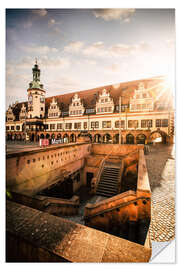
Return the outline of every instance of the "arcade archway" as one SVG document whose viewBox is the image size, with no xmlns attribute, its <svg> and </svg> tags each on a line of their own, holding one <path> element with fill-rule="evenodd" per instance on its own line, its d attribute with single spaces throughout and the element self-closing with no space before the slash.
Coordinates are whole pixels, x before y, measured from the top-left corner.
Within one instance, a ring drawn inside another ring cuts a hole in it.
<svg viewBox="0 0 180 270">
<path fill-rule="evenodd" d="M 146 136 L 145 135 L 141 133 L 142 134 L 138 134 L 136 137 L 136 143 L 139 144 L 145 144 L 146 138 Z"/>
<path fill-rule="evenodd" d="M 64 143 L 68 143 L 69 141 L 69 137 L 67 133 L 65 135 L 64 133 L 63 139 Z"/>
<path fill-rule="evenodd" d="M 115 144 L 119 144 L 119 134 L 115 134 L 113 138 L 113 143 Z M 123 138 L 121 135 L 121 144 L 123 144 Z"/>
<path fill-rule="evenodd" d="M 95 134 L 94 137 L 94 143 L 101 143 L 101 135 L 99 134 Z"/>
<path fill-rule="evenodd" d="M 131 134 L 127 134 L 126 139 L 126 144 L 134 144 L 134 136 Z"/>
<path fill-rule="evenodd" d="M 76 137 L 74 133 L 73 132 L 70 136 L 70 142 L 76 142 Z"/>
<path fill-rule="evenodd" d="M 111 135 L 107 133 L 107 135 L 106 133 L 103 137 L 103 143 L 112 143 L 112 139 Z"/>
<path fill-rule="evenodd" d="M 153 132 L 152 132 L 150 136 L 151 142 L 160 144 L 163 143 L 161 144 L 166 144 L 168 141 L 168 136 L 165 132 L 158 130 Z"/>
</svg>

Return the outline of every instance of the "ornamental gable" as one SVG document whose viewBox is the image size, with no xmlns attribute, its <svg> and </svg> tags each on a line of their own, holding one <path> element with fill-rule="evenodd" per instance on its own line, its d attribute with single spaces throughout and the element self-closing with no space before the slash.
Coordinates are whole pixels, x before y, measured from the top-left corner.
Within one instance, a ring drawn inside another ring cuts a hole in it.
<svg viewBox="0 0 180 270">
<path fill-rule="evenodd" d="M 61 113 L 61 111 L 59 107 L 55 98 L 53 97 L 51 102 L 50 105 L 49 109 L 48 110 L 48 118 L 55 118 L 60 117 Z"/>
<path fill-rule="evenodd" d="M 133 97 L 130 98 L 130 111 L 152 111 L 154 106 L 154 103 L 152 98 L 149 93 L 148 89 L 144 88 L 144 84 L 142 82 L 138 84 L 138 89 L 135 89 L 135 91 Z"/>
<path fill-rule="evenodd" d="M 70 116 L 83 115 L 85 110 L 84 106 L 79 96 L 77 95 L 79 94 L 75 94 L 72 99 L 72 101 L 70 105 L 69 106 L 69 114 Z"/>
<path fill-rule="evenodd" d="M 103 89 L 102 92 L 102 94 L 100 94 L 97 102 L 96 103 L 96 111 L 97 115 L 99 113 L 113 113 L 114 111 L 114 103 L 113 98 L 110 97 L 110 93 L 105 89 Z"/>
<path fill-rule="evenodd" d="M 23 120 L 26 119 L 26 108 L 24 104 L 23 102 L 19 116 L 19 120 Z"/>
<path fill-rule="evenodd" d="M 15 117 L 13 113 L 12 107 L 10 105 L 6 113 L 6 115 L 7 122 L 9 122 L 14 121 Z"/>
</svg>

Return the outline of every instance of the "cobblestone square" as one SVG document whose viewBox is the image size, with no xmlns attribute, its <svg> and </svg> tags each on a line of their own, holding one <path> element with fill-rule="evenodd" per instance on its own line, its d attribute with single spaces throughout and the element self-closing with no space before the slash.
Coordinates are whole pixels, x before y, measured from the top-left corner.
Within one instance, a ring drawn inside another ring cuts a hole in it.
<svg viewBox="0 0 180 270">
<path fill-rule="evenodd" d="M 175 146 L 173 145 L 168 146 L 164 145 L 156 145 L 150 147 L 150 151 L 149 155 L 145 155 L 151 189 L 152 195 L 152 207 L 151 211 L 152 217 L 151 221 L 150 232 L 151 240 L 156 241 L 172 241 L 175 237 Z"/>
</svg>

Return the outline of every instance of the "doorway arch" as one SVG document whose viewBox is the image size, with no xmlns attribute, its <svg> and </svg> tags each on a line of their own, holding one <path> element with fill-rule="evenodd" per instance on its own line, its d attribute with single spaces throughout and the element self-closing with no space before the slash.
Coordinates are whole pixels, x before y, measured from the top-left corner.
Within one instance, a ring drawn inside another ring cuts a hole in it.
<svg viewBox="0 0 180 270">
<path fill-rule="evenodd" d="M 107 135 L 106 133 L 103 137 L 103 143 L 112 143 L 112 139 L 111 135 L 107 133 Z"/>
<path fill-rule="evenodd" d="M 94 143 L 101 143 L 101 135 L 99 134 L 95 134 L 94 137 Z"/>
<path fill-rule="evenodd" d="M 157 131 L 152 132 L 150 136 L 151 141 L 154 143 L 159 143 L 166 144 L 168 141 L 168 135 L 164 132 L 160 130 L 155 130 Z"/>
<path fill-rule="evenodd" d="M 145 144 L 146 138 L 147 137 L 143 134 L 141 133 L 137 135 L 136 138 L 136 143 L 139 144 Z"/>
<path fill-rule="evenodd" d="M 134 144 L 134 136 L 131 134 L 127 134 L 126 139 L 126 144 Z"/>
</svg>

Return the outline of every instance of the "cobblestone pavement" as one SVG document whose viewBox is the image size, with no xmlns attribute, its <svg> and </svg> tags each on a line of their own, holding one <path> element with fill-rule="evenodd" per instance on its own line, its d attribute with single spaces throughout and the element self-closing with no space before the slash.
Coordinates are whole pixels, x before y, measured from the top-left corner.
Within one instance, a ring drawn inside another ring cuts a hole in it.
<svg viewBox="0 0 180 270">
<path fill-rule="evenodd" d="M 17 152 L 26 151 L 34 149 L 39 149 L 40 147 L 38 143 L 31 142 L 15 141 L 7 141 L 6 144 L 6 153 Z"/>
<path fill-rule="evenodd" d="M 172 241 L 175 237 L 175 156 L 174 145 L 169 146 L 161 145 L 157 145 L 155 146 L 151 146 L 150 150 L 150 154 L 145 156 L 149 177 L 151 187 L 152 195 L 151 221 L 150 232 L 151 240 L 156 241 Z"/>
</svg>

